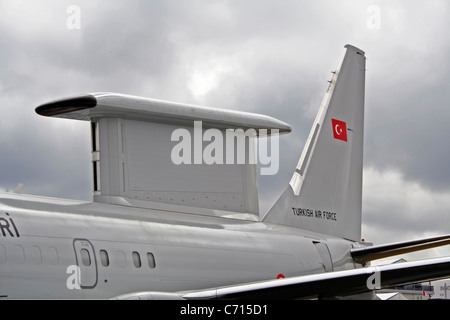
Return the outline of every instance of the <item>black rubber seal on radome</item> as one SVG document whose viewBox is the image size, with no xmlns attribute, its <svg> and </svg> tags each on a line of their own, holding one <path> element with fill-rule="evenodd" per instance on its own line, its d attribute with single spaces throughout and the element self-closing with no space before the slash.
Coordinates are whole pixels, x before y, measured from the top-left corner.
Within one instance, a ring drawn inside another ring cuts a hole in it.
<svg viewBox="0 0 450 320">
<path fill-rule="evenodd" d="M 53 101 L 39 106 L 35 110 L 38 115 L 50 117 L 55 116 L 62 114 L 93 108 L 97 105 L 97 101 L 95 97 L 91 95 L 85 95 Z"/>
</svg>

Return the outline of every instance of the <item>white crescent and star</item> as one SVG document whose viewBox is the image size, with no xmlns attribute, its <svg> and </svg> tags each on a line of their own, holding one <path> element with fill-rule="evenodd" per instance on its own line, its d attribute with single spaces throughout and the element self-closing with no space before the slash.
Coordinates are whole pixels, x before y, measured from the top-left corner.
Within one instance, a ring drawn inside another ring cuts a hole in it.
<svg viewBox="0 0 450 320">
<path fill-rule="evenodd" d="M 341 135 L 343 133 L 343 129 L 341 128 L 339 124 L 336 124 L 335 127 L 335 131 L 337 135 Z"/>
</svg>

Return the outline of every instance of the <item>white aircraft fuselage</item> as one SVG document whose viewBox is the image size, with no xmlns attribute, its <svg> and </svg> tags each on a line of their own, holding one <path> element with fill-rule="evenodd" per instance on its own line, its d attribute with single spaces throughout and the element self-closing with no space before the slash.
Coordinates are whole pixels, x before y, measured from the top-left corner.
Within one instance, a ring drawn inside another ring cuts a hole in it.
<svg viewBox="0 0 450 320">
<path fill-rule="evenodd" d="M 450 235 L 398 243 L 368 247 L 361 240 L 365 59 L 364 51 L 347 44 L 345 54 L 331 81 L 290 182 L 269 211 L 263 216 L 259 213 L 255 162 L 233 162 L 229 164 L 181 163 L 191 147 L 184 147 L 186 137 L 209 133 L 221 138 L 232 129 L 260 133 L 242 138 L 242 151 L 251 152 L 251 140 L 274 134 L 291 132 L 291 127 L 282 121 L 263 115 L 175 103 L 111 93 L 99 93 L 58 100 L 40 106 L 35 110 L 39 115 L 72 119 L 90 122 L 92 137 L 93 203 L 20 194 L 22 185 L 12 193 L 0 193 L 0 298 L 32 299 L 200 299 L 329 298 L 359 295 L 373 299 L 373 289 L 450 277 L 450 257 L 364 269 L 371 260 L 449 244 Z M 183 148 L 173 150 L 174 132 L 182 132 L 185 138 L 174 138 Z M 215 144 L 215 153 L 234 151 L 223 144 Z M 205 154 L 200 143 L 200 153 L 194 145 L 194 158 Z M 173 155 L 180 156 L 180 149 L 184 155 L 174 162 Z"/>
<path fill-rule="evenodd" d="M 257 222 L 182 213 L 171 211 L 130 208 L 115 205 L 91 203 L 77 203 L 73 201 L 12 194 L 0 195 L 0 296 L 10 298 L 112 298 L 119 295 L 137 291 L 174 292 L 222 286 L 271 279 L 340 270 L 357 267 L 349 253 L 354 242 L 288 227 Z M 332 263 L 322 260 L 317 242 L 326 244 L 331 255 Z M 83 257 L 88 251 L 89 258 Z M 78 265 L 80 269 L 70 268 Z"/>
</svg>

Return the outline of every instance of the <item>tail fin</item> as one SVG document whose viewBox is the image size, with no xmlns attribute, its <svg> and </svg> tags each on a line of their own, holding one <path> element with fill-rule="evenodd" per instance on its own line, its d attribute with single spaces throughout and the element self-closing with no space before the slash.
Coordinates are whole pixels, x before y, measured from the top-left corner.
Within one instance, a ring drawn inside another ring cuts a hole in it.
<svg viewBox="0 0 450 320">
<path fill-rule="evenodd" d="M 363 51 L 350 45 L 345 45 L 346 50 L 343 60 L 334 74 L 333 78 L 324 98 L 298 164 L 289 185 L 262 221 L 270 223 L 287 225 L 325 234 L 333 235 L 356 241 L 361 237 L 362 170 L 363 158 L 364 99 L 365 81 L 365 55 Z"/>
</svg>

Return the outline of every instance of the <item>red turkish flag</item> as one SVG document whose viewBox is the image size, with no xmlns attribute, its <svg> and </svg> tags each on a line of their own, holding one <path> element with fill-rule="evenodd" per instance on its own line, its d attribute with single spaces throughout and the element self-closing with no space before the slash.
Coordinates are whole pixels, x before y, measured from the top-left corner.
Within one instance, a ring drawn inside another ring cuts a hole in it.
<svg viewBox="0 0 450 320">
<path fill-rule="evenodd" d="M 331 119 L 332 121 L 333 134 L 335 139 L 341 140 L 347 142 L 347 131 L 346 122 L 334 119 Z"/>
</svg>

